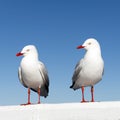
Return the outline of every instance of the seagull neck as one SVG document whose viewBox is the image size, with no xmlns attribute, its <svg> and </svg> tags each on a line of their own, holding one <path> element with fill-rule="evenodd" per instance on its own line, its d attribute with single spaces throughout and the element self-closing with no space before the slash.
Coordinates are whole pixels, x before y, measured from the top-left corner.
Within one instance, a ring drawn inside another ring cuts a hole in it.
<svg viewBox="0 0 120 120">
<path fill-rule="evenodd" d="M 33 55 L 35 56 L 31 55 L 29 55 L 25 56 L 25 57 L 32 60 L 38 60 L 38 55 Z"/>
<path fill-rule="evenodd" d="M 101 55 L 101 50 L 99 49 L 89 49 L 88 51 L 87 49 L 85 56 L 95 56 L 95 57 L 99 55 L 100 57 Z"/>
</svg>

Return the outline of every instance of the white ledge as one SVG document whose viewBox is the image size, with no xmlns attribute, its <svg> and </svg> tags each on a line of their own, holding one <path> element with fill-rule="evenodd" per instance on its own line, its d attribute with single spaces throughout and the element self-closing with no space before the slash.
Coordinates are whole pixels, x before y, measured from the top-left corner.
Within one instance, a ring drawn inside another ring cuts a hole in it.
<svg viewBox="0 0 120 120">
<path fill-rule="evenodd" d="M 117 102 L 103 102 L 85 103 L 69 103 L 51 104 L 41 104 L 37 105 L 19 106 L 0 106 L 0 120 L 120 120 L 120 102 L 118 101 L 119 102 L 115 101 Z"/>
</svg>

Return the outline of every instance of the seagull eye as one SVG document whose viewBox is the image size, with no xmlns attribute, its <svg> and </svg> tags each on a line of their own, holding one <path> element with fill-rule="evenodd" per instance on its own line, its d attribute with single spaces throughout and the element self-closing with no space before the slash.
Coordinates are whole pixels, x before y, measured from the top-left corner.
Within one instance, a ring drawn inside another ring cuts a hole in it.
<svg viewBox="0 0 120 120">
<path fill-rule="evenodd" d="M 91 45 L 91 42 L 89 42 L 88 45 Z"/>
<path fill-rule="evenodd" d="M 29 49 L 25 50 L 28 52 L 31 50 Z"/>
</svg>

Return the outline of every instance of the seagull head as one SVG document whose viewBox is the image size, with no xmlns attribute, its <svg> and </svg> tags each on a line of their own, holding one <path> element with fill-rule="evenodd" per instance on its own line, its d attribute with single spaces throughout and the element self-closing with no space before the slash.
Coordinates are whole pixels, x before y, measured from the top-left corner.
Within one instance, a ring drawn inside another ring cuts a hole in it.
<svg viewBox="0 0 120 120">
<path fill-rule="evenodd" d="M 22 51 L 17 53 L 16 56 L 22 56 L 20 55 L 26 56 L 30 55 L 34 56 L 38 56 L 38 53 L 36 47 L 33 45 L 29 45 L 25 46 L 22 50 Z"/>
<path fill-rule="evenodd" d="M 76 48 L 79 49 L 84 48 L 86 50 L 92 49 L 97 50 L 95 49 L 100 49 L 100 46 L 97 40 L 93 38 L 90 38 L 86 40 L 83 44 L 84 45 L 80 45 Z"/>
</svg>

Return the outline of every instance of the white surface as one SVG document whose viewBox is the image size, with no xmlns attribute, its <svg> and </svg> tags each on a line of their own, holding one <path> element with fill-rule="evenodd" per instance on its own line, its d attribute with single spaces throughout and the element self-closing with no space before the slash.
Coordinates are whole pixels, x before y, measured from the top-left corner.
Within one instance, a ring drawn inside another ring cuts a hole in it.
<svg viewBox="0 0 120 120">
<path fill-rule="evenodd" d="M 92 103 L 70 103 L 52 104 L 43 104 L 37 105 L 19 106 L 0 106 L 0 120 L 120 120 L 120 102 L 96 102 Z"/>
</svg>

